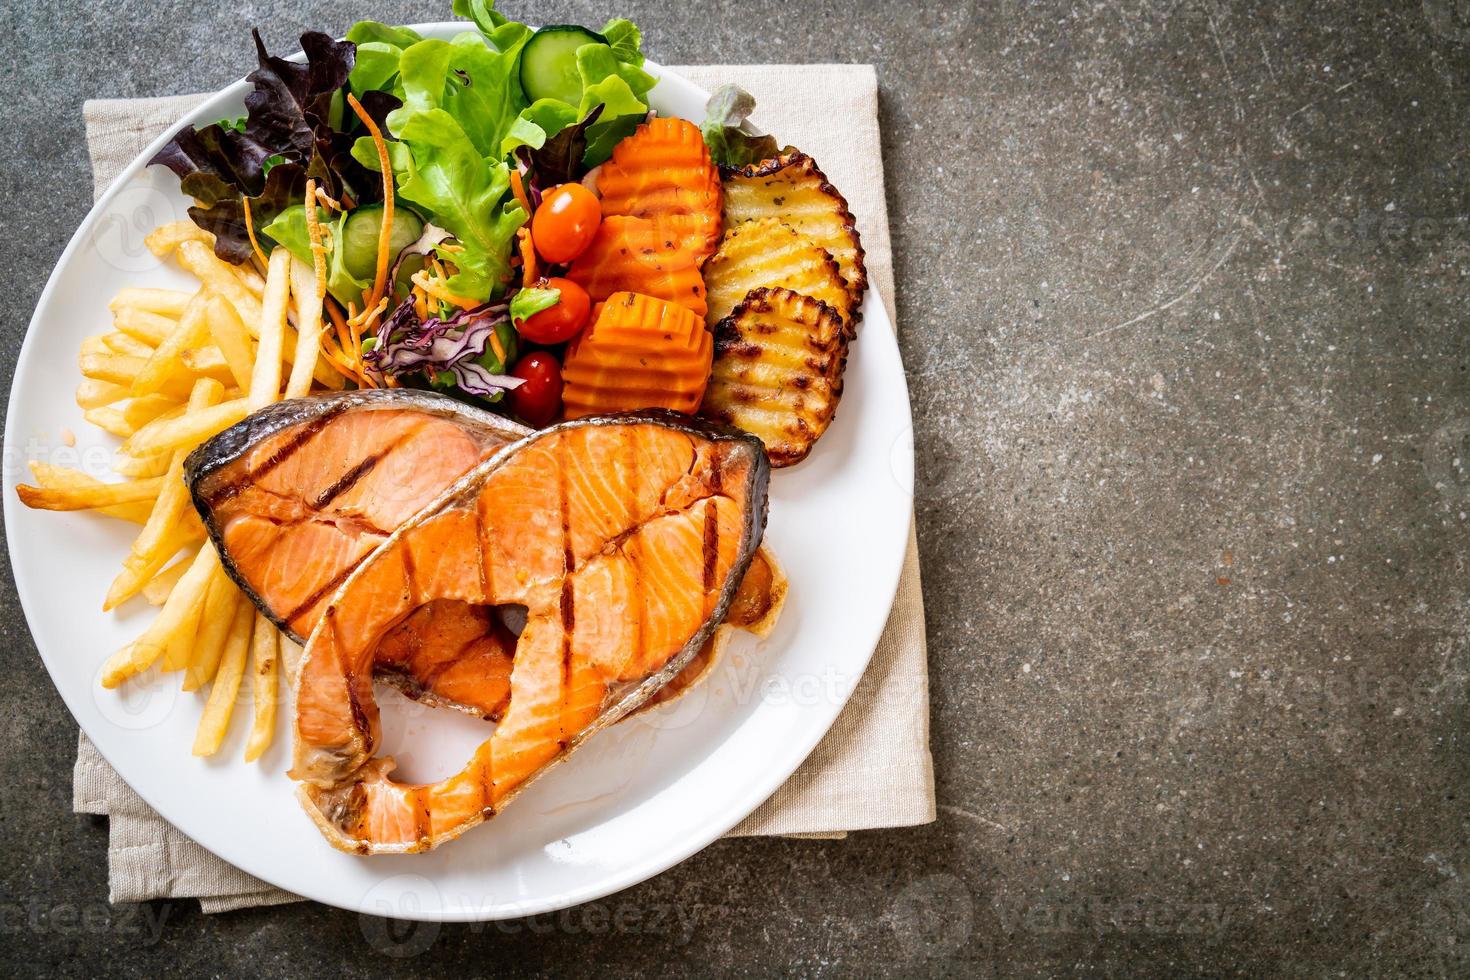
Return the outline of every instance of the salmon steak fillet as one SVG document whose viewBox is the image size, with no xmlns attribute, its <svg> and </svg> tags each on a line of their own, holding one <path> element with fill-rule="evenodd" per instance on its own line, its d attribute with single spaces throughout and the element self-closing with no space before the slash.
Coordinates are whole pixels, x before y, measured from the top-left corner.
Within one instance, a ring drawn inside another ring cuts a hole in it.
<svg viewBox="0 0 1470 980">
<path fill-rule="evenodd" d="M 476 465 L 533 430 L 512 421 L 429 392 L 372 389 L 321 395 L 278 403 L 255 413 L 204 444 L 187 459 L 185 473 L 195 504 L 228 573 L 257 607 L 293 640 L 304 644 L 330 597 L 358 565 L 406 521 Z M 498 717 L 507 693 L 500 667 L 508 664 L 513 637 L 485 611 L 442 601 L 423 610 L 384 645 L 377 676 L 413 699 L 491 719 Z M 499 666 L 482 675 L 492 661 Z"/>
<path fill-rule="evenodd" d="M 325 394 L 269 406 L 206 443 L 190 459 L 185 471 L 195 503 L 228 573 L 266 616 L 300 645 L 313 630 L 330 595 L 388 535 L 490 454 L 534 430 L 435 393 L 395 389 Z M 514 635 L 485 608 L 441 599 L 416 611 L 381 643 L 373 676 L 414 700 L 492 720 L 500 718 L 509 693 L 508 674 Z M 767 636 L 779 612 L 785 582 L 773 557 L 760 550 L 725 621 L 727 626 Z M 650 706 L 690 689 L 712 666 L 730 635 L 724 628 L 678 680 L 664 688 Z"/>
<path fill-rule="evenodd" d="M 294 713 L 295 746 L 292 770 L 305 809 L 335 848 L 361 854 L 420 852 L 444 843 L 499 812 L 520 790 L 599 731 L 644 706 L 704 653 L 737 599 L 764 532 L 769 464 L 759 440 L 738 431 L 665 411 L 585 418 L 542 430 L 498 451 L 388 537 L 326 602 L 301 657 Z M 376 755 L 382 737 L 372 679 L 402 656 L 403 627 L 418 620 L 450 633 L 470 640 L 456 657 L 476 658 L 465 674 L 504 685 L 505 701 L 493 732 L 460 771 L 436 783 L 411 784 L 392 781 L 393 759 Z M 490 619 L 474 620 L 483 611 L 506 605 L 525 607 L 525 623 L 518 636 L 495 636 Z M 440 622 L 440 604 L 448 604 L 465 622 Z"/>
</svg>

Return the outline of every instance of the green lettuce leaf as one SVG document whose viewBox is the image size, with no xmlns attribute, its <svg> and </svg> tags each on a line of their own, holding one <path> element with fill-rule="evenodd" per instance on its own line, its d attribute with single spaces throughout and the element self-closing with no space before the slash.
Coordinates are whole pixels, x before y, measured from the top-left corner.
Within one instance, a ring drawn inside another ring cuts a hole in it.
<svg viewBox="0 0 1470 980">
<path fill-rule="evenodd" d="M 509 194 L 509 169 L 503 161 L 482 154 L 456 118 L 442 107 L 423 110 L 406 107 L 390 115 L 390 127 L 412 153 L 412 163 L 400 179 L 398 193 L 454 236 L 461 250 L 441 254 L 459 270 L 449 281 L 450 289 L 470 298 L 487 298 L 500 294 L 509 278 L 509 264 L 515 232 L 529 217 Z"/>
<path fill-rule="evenodd" d="M 778 155 L 779 149 L 774 136 L 751 136 L 740 129 L 757 104 L 753 96 L 738 86 L 727 83 L 714 91 L 707 103 L 705 120 L 701 126 L 701 132 L 715 162 L 723 166 L 741 167 Z"/>
<path fill-rule="evenodd" d="M 584 45 L 575 55 L 584 90 L 578 105 L 545 99 L 529 105 L 519 79 L 520 54 L 534 32 L 497 11 L 493 0 L 453 0 L 454 14 L 471 19 L 477 29 L 448 41 L 420 38 L 410 30 L 363 21 L 347 34 L 361 52 L 350 85 L 360 96 L 368 90 L 388 93 L 403 103 L 386 116 L 389 160 L 401 198 L 454 236 L 460 250 L 439 253 L 457 269 L 449 287 L 469 298 L 488 299 L 505 291 L 515 231 L 528 218 L 509 192 L 508 159 L 521 148 L 538 151 L 559 134 L 576 128 L 576 139 L 563 141 L 567 147 L 586 147 L 575 167 L 566 167 L 565 179 L 577 179 L 582 169 L 606 161 L 615 145 L 647 116 L 647 94 L 656 80 L 644 70 L 640 31 L 627 20 L 613 20 L 603 29 L 609 43 Z M 376 146 L 364 135 L 351 148 L 351 159 L 375 173 L 380 167 Z"/>
<path fill-rule="evenodd" d="M 332 243 L 343 240 L 347 213 L 342 213 L 333 220 L 333 213 L 319 207 L 318 220 L 329 227 L 331 232 L 326 257 L 328 292 L 345 306 L 349 303 L 361 305 L 363 294 L 373 286 L 373 281 L 355 278 L 346 270 L 344 262 Z M 295 205 L 284 210 L 259 231 L 308 266 L 314 263 L 304 205 Z"/>
<path fill-rule="evenodd" d="M 619 61 L 641 68 L 645 60 L 641 50 L 641 31 L 630 21 L 621 18 L 608 21 L 599 33 L 605 38 Z"/>
<path fill-rule="evenodd" d="M 560 303 L 561 293 L 560 289 L 531 286 L 517 291 L 510 301 L 509 312 L 512 321 L 519 322 Z"/>
</svg>

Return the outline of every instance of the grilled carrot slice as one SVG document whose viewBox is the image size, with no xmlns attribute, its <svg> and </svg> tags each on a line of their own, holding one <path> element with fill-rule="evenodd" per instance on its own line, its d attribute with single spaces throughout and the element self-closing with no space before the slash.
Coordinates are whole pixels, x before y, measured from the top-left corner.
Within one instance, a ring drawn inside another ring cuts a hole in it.
<svg viewBox="0 0 1470 980">
<path fill-rule="evenodd" d="M 598 186 L 604 215 L 622 215 L 649 219 L 680 249 L 692 255 L 696 265 L 702 265 L 716 247 L 721 231 L 722 187 L 720 177 L 698 128 L 687 120 L 661 117 L 639 126 L 633 135 L 621 141 L 599 173 Z"/>
<path fill-rule="evenodd" d="M 648 408 L 668 408 L 692 414 L 702 400 L 711 369 L 712 339 L 700 317 L 681 305 L 630 292 L 618 292 L 594 310 L 593 323 L 569 346 L 562 369 L 566 418 L 571 419 L 594 414 Z"/>
<path fill-rule="evenodd" d="M 650 219 L 615 215 L 605 216 L 591 245 L 571 266 L 566 277 L 584 288 L 594 303 L 603 301 L 620 292 L 631 292 L 679 304 L 702 318 L 706 311 L 705 286 L 692 253 L 681 248 Z"/>
</svg>

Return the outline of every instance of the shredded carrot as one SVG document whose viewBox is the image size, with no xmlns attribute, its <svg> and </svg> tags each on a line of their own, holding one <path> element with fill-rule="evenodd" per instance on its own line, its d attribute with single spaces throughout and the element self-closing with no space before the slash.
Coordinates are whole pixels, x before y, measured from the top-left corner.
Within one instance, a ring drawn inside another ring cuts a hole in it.
<svg viewBox="0 0 1470 980">
<path fill-rule="evenodd" d="M 339 305 L 329 297 L 325 304 L 334 327 L 340 352 L 340 365 L 346 368 L 350 375 L 362 383 L 364 379 L 364 373 L 361 369 L 360 346 L 354 347 L 351 334 Z"/>
<path fill-rule="evenodd" d="M 460 252 L 464 250 L 462 245 L 456 242 L 444 241 L 435 246 L 437 253 L 452 254 Z"/>
<path fill-rule="evenodd" d="M 532 213 L 532 209 L 522 181 L 519 170 L 511 169 L 510 174 L 511 185 L 513 194 L 529 219 Z"/>
<path fill-rule="evenodd" d="M 525 225 L 517 230 L 517 238 L 518 248 L 522 261 L 522 287 L 530 287 L 539 277 L 539 271 L 533 242 L 530 231 Z"/>
<path fill-rule="evenodd" d="M 492 329 L 489 338 L 489 344 L 496 357 L 501 361 L 502 365 L 506 365 L 507 358 L 505 349 L 500 340 L 497 332 Z"/>
<path fill-rule="evenodd" d="M 258 242 L 254 231 L 251 208 L 248 197 L 242 197 L 245 226 L 255 256 L 263 266 L 268 264 L 266 257 Z"/>
<path fill-rule="evenodd" d="M 315 187 L 315 194 L 316 200 L 328 209 L 340 212 L 344 212 L 346 209 L 341 202 L 333 198 L 321 187 Z"/>
<path fill-rule="evenodd" d="M 353 341 L 353 348 L 354 352 L 360 352 L 362 338 L 375 324 L 377 320 L 386 309 L 388 304 L 388 298 L 382 296 L 374 306 L 348 318 L 347 322 Z"/>
<path fill-rule="evenodd" d="M 376 269 L 373 289 L 365 305 L 370 308 L 375 306 L 384 294 L 390 256 L 391 240 L 394 212 L 393 176 L 385 140 L 378 126 L 365 111 L 354 95 L 348 93 L 347 100 L 372 137 L 377 150 L 383 178 L 383 213 L 379 237 Z"/>
<path fill-rule="evenodd" d="M 325 297 L 327 278 L 325 254 L 327 250 L 323 240 L 323 230 L 315 205 L 317 188 L 314 179 L 308 179 L 306 186 L 305 203 L 305 214 L 312 255 L 317 297 Z"/>
<path fill-rule="evenodd" d="M 431 278 L 427 270 L 421 270 L 412 276 L 412 281 L 418 285 L 431 297 L 464 309 L 470 309 L 482 305 L 479 301 L 460 296 L 450 291 L 442 285 L 443 281 Z"/>
</svg>

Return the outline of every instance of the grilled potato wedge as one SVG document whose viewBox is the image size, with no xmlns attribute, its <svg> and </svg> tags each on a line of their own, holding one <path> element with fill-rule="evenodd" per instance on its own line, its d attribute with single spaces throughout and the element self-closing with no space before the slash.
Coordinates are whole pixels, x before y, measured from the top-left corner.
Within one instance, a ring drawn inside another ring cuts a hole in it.
<svg viewBox="0 0 1470 980">
<path fill-rule="evenodd" d="M 863 250 L 853 217 L 844 198 L 828 181 L 810 156 L 788 147 L 781 155 L 744 168 L 722 170 L 724 195 L 723 216 L 727 231 L 742 223 L 767 217 L 777 217 L 815 245 L 825 249 L 833 256 L 846 283 L 850 310 L 858 310 L 867 284 Z"/>
<path fill-rule="evenodd" d="M 699 414 L 740 428 L 762 439 L 773 467 L 791 466 L 805 457 L 833 419 L 842 388 L 842 377 L 847 355 L 847 338 L 842 317 L 828 304 L 785 288 L 756 288 L 715 327 L 713 369 Z"/>
<path fill-rule="evenodd" d="M 846 322 L 852 309 L 845 282 L 835 260 L 827 250 L 814 244 L 776 217 L 765 217 L 742 223 L 731 228 L 703 270 L 708 308 L 705 319 L 712 328 L 738 305 L 752 289 L 763 287 L 782 287 L 819 300 L 834 308 Z"/>
</svg>

